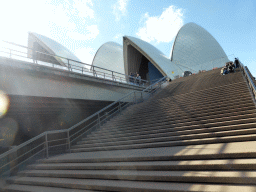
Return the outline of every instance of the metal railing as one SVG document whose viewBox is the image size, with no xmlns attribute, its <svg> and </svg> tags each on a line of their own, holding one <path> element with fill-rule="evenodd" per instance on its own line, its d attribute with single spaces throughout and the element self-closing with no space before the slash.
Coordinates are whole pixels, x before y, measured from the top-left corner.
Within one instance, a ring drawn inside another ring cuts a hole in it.
<svg viewBox="0 0 256 192">
<path fill-rule="evenodd" d="M 240 62 L 239 63 L 241 67 L 242 71 L 242 72 L 244 75 L 250 88 L 254 98 L 254 102 L 256 102 L 256 87 L 251 77 L 247 68 Z"/>
<path fill-rule="evenodd" d="M 133 91 L 129 93 L 120 99 L 104 108 L 73 126 L 68 129 L 63 130 L 47 131 L 4 153 L 0 155 L 0 176 L 5 177 L 24 169 L 26 165 L 33 163 L 37 159 L 43 158 L 47 158 L 52 155 L 55 155 L 59 153 L 70 152 L 71 148 L 71 145 L 75 143 L 88 134 L 103 125 L 107 121 L 111 118 L 118 114 L 131 105 L 142 102 L 152 96 L 161 86 L 166 81 L 167 77 L 163 77 L 155 83 L 149 86 L 142 91 Z"/>
<path fill-rule="evenodd" d="M 3 41 L 5 43 L 10 47 L 3 47 L 0 51 L 1 55 L 12 59 L 16 59 L 23 60 L 31 62 L 31 61 L 35 64 L 43 65 L 64 70 L 71 72 L 78 73 L 84 75 L 88 75 L 103 79 L 124 83 L 128 83 L 133 82 L 132 84 L 134 85 L 146 87 L 150 84 L 150 82 L 142 79 L 138 79 L 134 77 L 117 72 L 107 69 L 88 64 L 68 58 L 56 55 L 46 53 L 37 51 L 25 46 L 19 45 L 11 42 Z"/>
</svg>

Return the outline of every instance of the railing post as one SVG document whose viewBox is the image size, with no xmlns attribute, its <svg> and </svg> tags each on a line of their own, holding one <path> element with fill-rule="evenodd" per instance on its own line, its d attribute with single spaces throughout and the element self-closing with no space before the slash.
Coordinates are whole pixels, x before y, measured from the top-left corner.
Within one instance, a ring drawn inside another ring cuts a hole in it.
<svg viewBox="0 0 256 192">
<path fill-rule="evenodd" d="M 45 135 L 45 139 L 46 153 L 46 157 L 48 160 L 49 155 L 48 146 L 48 138 L 47 131 Z"/>
<path fill-rule="evenodd" d="M 104 80 L 105 78 L 105 72 L 104 74 Z"/>
<path fill-rule="evenodd" d="M 82 75 L 83 73 L 83 66 L 82 68 Z"/>
<path fill-rule="evenodd" d="M 68 144 L 68 152 L 70 153 L 71 152 L 70 145 L 70 139 L 69 130 L 67 130 L 67 134 Z"/>
<path fill-rule="evenodd" d="M 121 104 L 119 100 L 119 112 L 123 111 L 121 109 Z"/>
<path fill-rule="evenodd" d="M 92 66 L 93 74 L 94 78 L 95 77 L 95 73 L 94 66 Z"/>
<path fill-rule="evenodd" d="M 112 70 L 112 78 L 114 82 L 114 75 Z"/>
<path fill-rule="evenodd" d="M 100 116 L 98 112 L 98 122 L 100 128 Z"/>
<path fill-rule="evenodd" d="M 69 59 L 67 59 L 68 63 L 68 71 L 70 71 L 70 66 Z"/>
</svg>

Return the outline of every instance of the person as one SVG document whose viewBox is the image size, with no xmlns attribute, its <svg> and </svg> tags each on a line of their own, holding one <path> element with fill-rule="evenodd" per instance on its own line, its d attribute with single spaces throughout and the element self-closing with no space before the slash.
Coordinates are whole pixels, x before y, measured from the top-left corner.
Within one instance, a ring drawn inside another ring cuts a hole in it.
<svg viewBox="0 0 256 192">
<path fill-rule="evenodd" d="M 221 70 L 221 74 L 223 75 L 228 74 L 228 71 L 226 66 L 224 66 Z"/>
<path fill-rule="evenodd" d="M 234 62 L 235 68 L 239 68 L 239 61 L 236 57 Z"/>
<path fill-rule="evenodd" d="M 224 75 L 224 67 L 222 67 L 221 70 L 220 74 L 223 75 Z"/>
<path fill-rule="evenodd" d="M 234 67 L 233 62 L 229 62 L 228 69 L 229 73 L 233 73 L 234 71 Z"/>
<path fill-rule="evenodd" d="M 235 72 L 235 67 L 236 69 L 234 62 L 231 62 L 231 64 L 233 72 Z"/>
<path fill-rule="evenodd" d="M 141 78 L 137 72 L 136 80 L 136 84 L 140 85 L 141 83 Z"/>
</svg>

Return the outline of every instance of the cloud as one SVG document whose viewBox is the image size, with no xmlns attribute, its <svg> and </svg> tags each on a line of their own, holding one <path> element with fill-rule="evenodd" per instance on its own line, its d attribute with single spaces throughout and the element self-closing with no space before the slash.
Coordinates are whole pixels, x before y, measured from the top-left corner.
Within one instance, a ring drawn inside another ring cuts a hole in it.
<svg viewBox="0 0 256 192">
<path fill-rule="evenodd" d="M 121 38 L 123 35 L 119 33 L 120 34 L 118 34 L 113 38 L 117 39 Z"/>
<path fill-rule="evenodd" d="M 78 16 L 85 18 L 89 17 L 89 18 L 93 19 L 95 18 L 94 11 L 92 8 L 93 6 L 92 0 L 74 0 L 74 5 L 73 7 L 77 10 L 78 14 Z"/>
<path fill-rule="evenodd" d="M 145 14 L 142 19 L 144 20 L 144 26 L 140 28 L 136 34 L 139 37 L 143 40 L 144 40 L 148 42 L 155 41 L 159 43 L 162 42 L 171 42 L 175 37 L 178 31 L 183 25 L 183 10 L 179 9 L 174 6 L 171 6 L 164 10 L 160 16 L 155 16 L 150 17 L 148 13 Z"/>
<path fill-rule="evenodd" d="M 69 37 L 74 40 L 93 40 L 98 36 L 99 32 L 98 26 L 96 25 L 93 25 L 85 27 L 86 31 L 84 33 L 86 34 L 82 34 L 74 31 L 69 31 L 68 34 Z"/>
<path fill-rule="evenodd" d="M 125 16 L 127 12 L 127 8 L 128 2 L 130 0 L 119 0 L 112 6 L 113 12 L 114 16 L 115 14 L 116 20 L 117 21 L 119 21 L 123 15 L 124 16 Z"/>
<path fill-rule="evenodd" d="M 88 32 L 85 36 L 89 39 L 95 39 L 99 33 L 99 29 L 98 29 L 97 25 L 90 25 L 92 26 L 87 26 L 86 28 Z"/>
<path fill-rule="evenodd" d="M 90 64 L 91 66 L 92 62 L 92 61 L 96 52 L 93 48 L 89 47 L 83 47 L 85 48 L 76 49 L 75 52 L 74 52 L 77 57 L 83 62 L 87 64 Z M 87 68 L 90 68 L 86 66 L 84 66 Z"/>
</svg>

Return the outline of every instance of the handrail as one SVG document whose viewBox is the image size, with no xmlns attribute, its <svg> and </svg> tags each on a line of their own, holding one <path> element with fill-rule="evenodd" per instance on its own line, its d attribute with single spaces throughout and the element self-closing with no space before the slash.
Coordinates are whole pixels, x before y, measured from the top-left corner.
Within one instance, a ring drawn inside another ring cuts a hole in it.
<svg viewBox="0 0 256 192">
<path fill-rule="evenodd" d="M 243 71 L 248 83 L 254 97 L 254 103 L 256 100 L 256 87 L 253 81 L 250 76 L 248 71 L 244 65 L 240 62 L 238 63 L 241 65 L 242 71 Z"/>
<path fill-rule="evenodd" d="M 86 69 L 89 71 L 85 71 L 93 74 L 93 76 L 97 75 L 97 73 L 103 73 L 103 76 L 102 74 L 100 75 L 104 77 L 105 80 L 105 74 L 107 74 L 113 81 L 117 81 L 115 80 L 120 79 L 122 83 L 123 81 L 129 84 L 130 81 L 128 80 L 133 79 L 134 82 L 135 80 L 136 82 L 137 78 L 111 70 L 96 66 L 85 63 L 61 56 L 47 53 L 44 53 L 39 51 L 35 51 L 35 53 L 36 53 L 52 57 L 62 59 L 62 60 L 66 66 L 59 65 L 57 66 L 67 67 L 67 68 L 72 70 L 72 66 L 75 67 L 81 68 L 80 71 L 82 71 L 82 75 L 84 73 L 84 69 Z M 37 60 L 32 58 L 33 56 L 33 54 L 28 54 L 30 53 L 20 51 L 13 49 L 5 47 L 3 48 L 9 50 L 9 52 L 0 51 L 10 55 L 10 57 L 13 55 L 24 58 L 24 56 L 19 55 L 17 54 L 13 54 L 11 51 L 20 53 L 25 54 L 31 56 L 31 58 L 29 57 L 25 57 L 25 58 L 30 59 Z M 10 42 L 6 41 L 3 41 L 3 42 L 16 46 L 27 49 L 28 50 L 32 50 L 33 52 L 33 49 L 25 46 Z M 140 85 L 144 86 L 145 84 L 149 84 L 149 81 L 141 79 L 140 82 L 142 82 Z M 90 70 L 85 67 L 83 67 L 75 64 L 79 64 L 87 66 L 91 69 L 93 69 L 94 70 Z M 53 65 L 55 64 L 50 62 L 49 62 L 45 62 Z M 66 64 L 63 60 L 67 60 L 67 62 Z M 110 73 L 105 73 L 101 71 L 105 71 Z M 80 70 L 76 68 L 75 70 L 79 70 L 78 71 Z M 72 63 L 72 64 L 70 63 L 71 61 Z M 117 76 L 118 78 L 115 77 Z"/>
<path fill-rule="evenodd" d="M 166 81 L 167 77 L 163 77 L 153 84 L 149 86 L 142 91 L 133 91 L 127 94 L 116 101 L 107 106 L 90 116 L 71 127 L 64 130 L 60 130 L 46 131 L 31 139 L 23 143 L 0 155 L 0 169 L 7 168 L 4 172 L 0 172 L 0 176 L 8 172 L 8 173 L 12 170 L 23 164 L 39 153 L 37 150 L 40 146 L 40 152 L 45 151 L 46 155 L 45 155 L 48 159 L 50 147 L 51 148 L 62 146 L 66 146 L 68 151 L 70 151 L 71 144 L 82 136 L 90 131 L 94 128 L 100 127 L 103 123 L 111 117 L 118 113 L 122 112 L 122 110 L 126 108 L 132 104 L 135 104 L 139 102 L 142 102 L 150 97 L 154 92 L 160 88 L 162 84 Z M 49 136 L 55 134 L 61 135 L 59 133 L 65 133 L 68 135 L 63 138 L 53 139 L 49 140 Z M 23 149 L 23 147 L 28 147 L 22 153 L 21 155 L 13 159 L 10 157 L 13 153 L 17 155 L 19 150 Z M 31 144 L 41 138 L 43 138 L 42 142 L 31 147 L 33 148 L 31 149 L 28 148 Z M 30 155 L 25 160 L 19 161 L 18 160 L 26 155 Z M 106 114 L 100 115 L 104 112 L 110 112 L 113 114 L 107 115 Z M 80 128 L 79 126 L 85 123 L 88 122 L 84 127 Z M 54 145 L 48 145 L 53 142 L 58 142 Z M 71 140 L 70 138 L 78 134 L 80 134 Z M 4 158 L 8 158 L 7 162 L 3 162 Z M 70 132 L 75 130 L 75 132 L 70 136 Z M 34 151 L 35 149 L 35 154 L 29 154 Z M 65 143 L 57 143 L 63 141 L 64 139 Z M 74 129 L 79 128 L 78 131 Z M 43 145 L 45 148 L 41 149 Z M 2 163 L 6 163 L 3 166 Z M 15 165 L 10 165 L 13 163 Z M 115 107 L 114 109 L 110 108 Z M 110 111 L 107 110 L 111 109 Z"/>
</svg>

